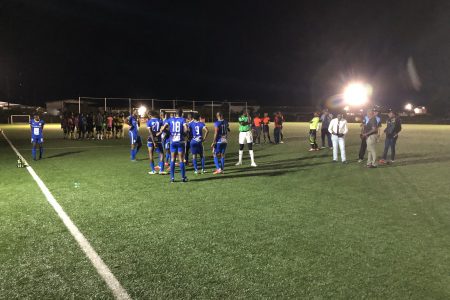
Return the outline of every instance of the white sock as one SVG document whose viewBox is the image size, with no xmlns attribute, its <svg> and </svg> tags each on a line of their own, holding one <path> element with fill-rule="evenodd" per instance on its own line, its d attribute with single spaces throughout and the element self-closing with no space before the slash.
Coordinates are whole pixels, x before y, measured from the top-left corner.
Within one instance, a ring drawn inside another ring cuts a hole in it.
<svg viewBox="0 0 450 300">
<path fill-rule="evenodd" d="M 242 162 L 243 152 L 243 150 L 239 150 L 239 162 Z"/>
<path fill-rule="evenodd" d="M 254 154 L 253 150 L 249 150 L 249 153 L 251 160 L 252 165 L 254 162 Z"/>
</svg>

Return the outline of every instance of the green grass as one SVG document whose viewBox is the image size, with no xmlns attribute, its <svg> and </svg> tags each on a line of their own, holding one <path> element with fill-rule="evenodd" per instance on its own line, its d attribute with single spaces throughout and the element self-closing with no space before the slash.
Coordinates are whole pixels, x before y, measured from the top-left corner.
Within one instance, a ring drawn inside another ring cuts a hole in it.
<svg viewBox="0 0 450 300">
<path fill-rule="evenodd" d="M 145 149 L 139 153 L 137 163 L 130 163 L 128 140 L 94 141 L 63 141 L 56 125 L 48 125 L 45 130 L 45 160 L 30 163 L 62 206 L 132 297 L 137 299 L 158 298 L 313 298 L 450 299 L 450 153 L 450 126 L 405 125 L 398 144 L 396 165 L 369 170 L 354 161 L 359 148 L 358 127 L 352 124 L 347 141 L 347 155 L 351 162 L 347 165 L 331 163 L 331 150 L 307 153 L 307 123 L 288 123 L 285 128 L 286 144 L 256 146 L 255 155 L 258 168 L 250 169 L 247 151 L 244 155 L 247 166 L 235 167 L 237 142 L 229 143 L 226 173 L 219 176 L 208 174 L 196 176 L 188 169 L 189 183 L 170 184 L 168 176 L 149 176 Z M 111 298 L 111 294 L 62 224 L 26 170 L 16 168 L 16 157 L 5 141 L 0 138 L 0 237 L 0 298 Z M 25 126 L 2 126 L 9 138 L 26 157 L 30 156 L 29 132 Z M 232 124 L 232 141 L 237 141 L 236 124 Z M 212 159 L 208 152 L 208 169 L 212 172 Z"/>
</svg>

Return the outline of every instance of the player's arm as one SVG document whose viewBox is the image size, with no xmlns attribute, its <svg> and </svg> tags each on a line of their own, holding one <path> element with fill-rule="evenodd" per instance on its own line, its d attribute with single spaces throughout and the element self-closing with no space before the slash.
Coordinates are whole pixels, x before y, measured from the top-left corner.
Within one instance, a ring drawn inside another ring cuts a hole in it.
<svg viewBox="0 0 450 300">
<path fill-rule="evenodd" d="M 204 127 L 203 128 L 204 135 L 202 140 L 205 141 L 208 135 L 209 131 L 207 127 L 206 126 Z"/>
<path fill-rule="evenodd" d="M 161 127 L 160 131 L 156 134 L 156 136 L 160 136 L 166 129 L 169 125 L 170 124 L 166 123 Z"/>
<path fill-rule="evenodd" d="M 183 125 L 184 132 L 187 134 L 185 134 L 185 138 L 188 136 L 189 132 L 189 128 L 185 122 Z"/>
<path fill-rule="evenodd" d="M 213 141 L 211 145 L 211 146 L 213 149 L 216 144 L 217 137 L 218 133 L 218 127 L 215 127 L 214 132 L 214 136 Z"/>
</svg>

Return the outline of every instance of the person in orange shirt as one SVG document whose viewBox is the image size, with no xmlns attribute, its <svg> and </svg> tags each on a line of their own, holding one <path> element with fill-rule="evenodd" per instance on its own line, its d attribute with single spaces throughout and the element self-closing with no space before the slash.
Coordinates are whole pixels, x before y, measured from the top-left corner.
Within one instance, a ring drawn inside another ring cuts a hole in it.
<svg viewBox="0 0 450 300">
<path fill-rule="evenodd" d="M 256 113 L 256 114 L 253 120 L 254 130 L 254 141 L 258 144 L 260 144 L 260 139 L 262 127 L 262 120 L 259 113 Z"/>
<path fill-rule="evenodd" d="M 264 144 L 266 141 L 266 135 L 269 142 L 270 143 L 272 143 L 270 137 L 270 133 L 269 128 L 270 118 L 268 114 L 269 113 L 264 113 L 264 116 L 262 120 L 262 126 L 263 132 Z"/>
</svg>

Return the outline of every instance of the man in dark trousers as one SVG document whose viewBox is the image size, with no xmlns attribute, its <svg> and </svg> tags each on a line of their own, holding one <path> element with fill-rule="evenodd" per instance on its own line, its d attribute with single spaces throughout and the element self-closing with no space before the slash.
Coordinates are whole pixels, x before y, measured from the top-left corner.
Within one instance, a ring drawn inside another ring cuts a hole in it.
<svg viewBox="0 0 450 300">
<path fill-rule="evenodd" d="M 368 111 L 361 124 L 361 131 L 360 135 L 361 139 L 361 144 L 359 153 L 358 158 L 358 162 L 360 163 L 364 160 L 364 156 L 367 149 L 367 142 L 363 134 L 364 134 L 364 130 L 368 123 L 370 118 L 369 114 L 374 116 L 377 123 L 378 128 L 382 127 L 381 126 L 381 119 L 378 115 L 378 110 L 376 109 L 372 109 L 374 110 Z"/>
<path fill-rule="evenodd" d="M 327 140 L 328 144 L 328 146 L 331 150 L 332 146 L 332 141 L 330 132 L 328 130 L 330 123 L 330 122 L 333 118 L 331 114 L 329 113 L 327 109 L 325 109 L 322 114 L 320 120 L 321 118 L 321 135 L 322 149 L 326 148 L 325 144 L 325 140 Z"/>
<path fill-rule="evenodd" d="M 390 110 L 388 114 L 389 119 L 387 121 L 387 125 L 384 131 L 386 135 L 385 144 L 383 155 L 379 162 L 380 164 L 393 163 L 395 160 L 395 156 L 396 140 L 397 142 L 399 132 L 402 130 L 401 121 L 398 117 L 396 113 Z M 387 162 L 387 155 L 390 147 L 391 151 L 391 160 Z"/>
</svg>

